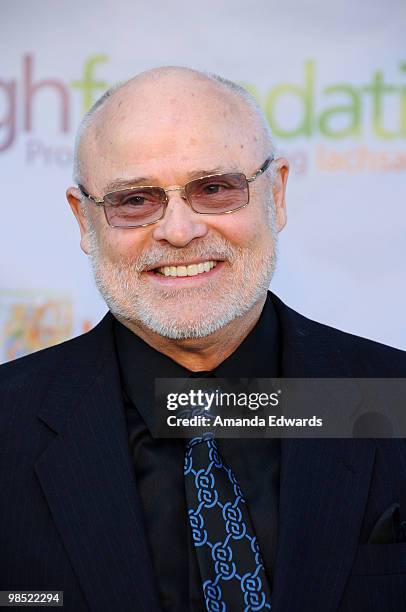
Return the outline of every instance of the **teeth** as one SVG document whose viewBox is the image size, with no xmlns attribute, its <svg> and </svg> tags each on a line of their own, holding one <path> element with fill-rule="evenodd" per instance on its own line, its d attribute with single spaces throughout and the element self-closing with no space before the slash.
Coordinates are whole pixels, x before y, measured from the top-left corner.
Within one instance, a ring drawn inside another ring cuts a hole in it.
<svg viewBox="0 0 406 612">
<path fill-rule="evenodd" d="M 187 266 L 167 266 L 161 267 L 155 270 L 155 272 L 167 276 L 175 276 L 179 277 L 192 276 L 203 273 L 203 272 L 207 272 L 217 265 L 217 261 L 208 261 L 196 264 L 192 264 Z"/>
<path fill-rule="evenodd" d="M 197 274 L 198 274 L 198 266 L 196 265 L 188 265 L 187 268 L 187 272 L 188 276 L 193 276 Z"/>
<path fill-rule="evenodd" d="M 181 276 L 181 277 L 189 275 L 187 273 L 187 267 L 185 266 L 179 266 L 176 268 L 177 276 Z"/>
</svg>

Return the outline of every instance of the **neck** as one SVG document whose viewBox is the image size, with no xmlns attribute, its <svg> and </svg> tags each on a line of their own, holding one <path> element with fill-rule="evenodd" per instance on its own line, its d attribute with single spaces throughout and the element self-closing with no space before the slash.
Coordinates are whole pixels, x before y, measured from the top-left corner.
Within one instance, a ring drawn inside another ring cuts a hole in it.
<svg viewBox="0 0 406 612">
<path fill-rule="evenodd" d="M 238 317 L 216 332 L 202 338 L 192 338 L 181 340 L 174 340 L 166 338 L 148 329 L 137 321 L 130 321 L 117 317 L 119 321 L 153 348 L 169 357 L 182 366 L 191 371 L 209 371 L 215 368 L 230 355 L 235 351 L 255 326 L 260 316 L 266 300 L 266 293 L 264 298 L 258 301 L 245 315 Z"/>
</svg>

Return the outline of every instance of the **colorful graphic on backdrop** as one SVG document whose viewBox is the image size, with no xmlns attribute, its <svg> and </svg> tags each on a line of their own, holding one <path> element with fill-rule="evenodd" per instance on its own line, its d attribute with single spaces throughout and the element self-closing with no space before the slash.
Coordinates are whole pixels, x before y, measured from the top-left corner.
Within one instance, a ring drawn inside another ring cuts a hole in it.
<svg viewBox="0 0 406 612">
<path fill-rule="evenodd" d="M 41 292 L 8 292 L 2 291 L 0 295 L 0 327 L 2 339 L 1 346 L 0 362 L 5 362 L 59 343 L 71 337 L 73 329 L 72 301 L 69 297 Z M 91 326 L 90 322 L 83 320 L 82 331 L 88 331 Z"/>
</svg>

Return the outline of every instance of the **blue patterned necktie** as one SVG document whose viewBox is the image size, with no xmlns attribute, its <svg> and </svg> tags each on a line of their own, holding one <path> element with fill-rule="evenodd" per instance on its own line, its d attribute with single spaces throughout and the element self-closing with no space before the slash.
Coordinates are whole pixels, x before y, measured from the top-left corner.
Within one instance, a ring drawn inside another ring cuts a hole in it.
<svg viewBox="0 0 406 612">
<path fill-rule="evenodd" d="M 220 455 L 217 444 L 211 432 L 190 440 L 186 445 L 184 472 L 186 496 L 189 520 L 201 575 L 206 608 L 210 612 L 222 612 L 255 611 L 271 609 L 271 596 L 257 539 L 256 539 L 243 494 L 233 473 Z"/>
</svg>

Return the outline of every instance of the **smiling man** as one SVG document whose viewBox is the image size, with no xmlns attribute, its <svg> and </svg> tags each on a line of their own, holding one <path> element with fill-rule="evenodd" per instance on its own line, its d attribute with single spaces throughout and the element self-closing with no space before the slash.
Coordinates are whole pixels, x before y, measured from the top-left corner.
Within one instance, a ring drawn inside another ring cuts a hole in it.
<svg viewBox="0 0 406 612">
<path fill-rule="evenodd" d="M 406 610 L 406 544 L 394 521 L 406 521 L 406 448 L 403 440 L 196 439 L 189 441 L 154 437 L 154 378 L 184 378 L 200 376 L 231 378 L 403 377 L 406 372 L 406 358 L 402 352 L 333 329 L 307 319 L 287 307 L 268 288 L 275 268 L 278 232 L 285 226 L 288 161 L 277 158 L 265 119 L 248 93 L 225 78 L 170 66 L 143 73 L 106 93 L 82 120 L 76 144 L 75 185 L 67 189 L 67 197 L 80 229 L 82 250 L 90 257 L 95 281 L 110 311 L 94 330 L 78 338 L 1 367 L 2 443 L 0 521 L 0 586 L 2 590 L 63 590 L 65 610 L 130 611 L 272 610 L 276 612 Z"/>
<path fill-rule="evenodd" d="M 103 99 L 84 121 L 77 146 L 77 174 L 80 187 L 68 189 L 68 198 L 81 227 L 83 251 L 90 254 L 98 286 L 112 312 L 145 341 L 191 370 L 210 370 L 235 350 L 257 321 L 263 307 L 274 267 L 276 236 L 285 223 L 285 189 L 288 172 L 286 159 L 273 160 L 273 146 L 265 123 L 243 90 L 190 70 L 162 69 L 142 74 Z M 87 193 L 105 207 L 97 209 L 82 198 Z M 273 175 L 273 193 L 269 186 Z"/>
</svg>

